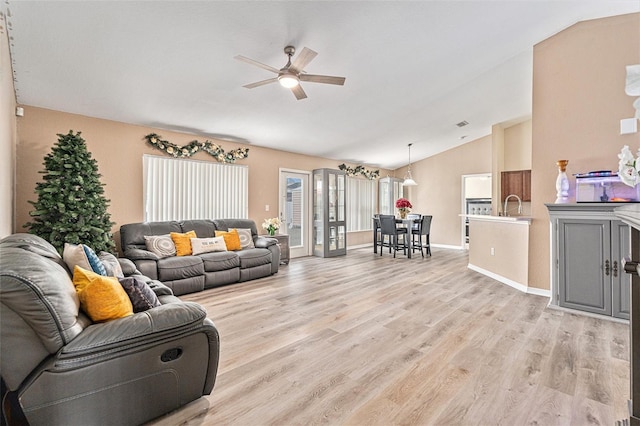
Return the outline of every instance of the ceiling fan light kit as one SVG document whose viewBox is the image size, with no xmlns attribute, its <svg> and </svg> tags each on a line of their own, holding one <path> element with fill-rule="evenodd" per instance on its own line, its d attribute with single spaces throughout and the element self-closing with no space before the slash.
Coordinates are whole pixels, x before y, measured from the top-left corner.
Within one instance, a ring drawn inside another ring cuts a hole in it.
<svg viewBox="0 0 640 426">
<path fill-rule="evenodd" d="M 286 46 L 283 51 L 288 57 L 288 62 L 283 68 L 279 69 L 240 55 L 235 56 L 235 59 L 257 66 L 273 73 L 277 74 L 277 77 L 248 84 L 242 87 L 250 89 L 275 82 L 279 82 L 281 86 L 291 89 L 297 100 L 308 98 L 300 84 L 301 81 L 325 84 L 344 85 L 345 78 L 332 76 L 307 74 L 304 69 L 318 54 L 305 46 L 293 62 L 291 60 L 295 52 L 295 47 L 291 46 Z"/>
<path fill-rule="evenodd" d="M 278 80 L 280 84 L 280 85 L 286 88 L 292 88 L 298 85 L 299 85 L 299 80 L 297 76 L 295 74 L 287 72 L 288 73 L 282 73 L 284 74 L 278 76 Z"/>
</svg>

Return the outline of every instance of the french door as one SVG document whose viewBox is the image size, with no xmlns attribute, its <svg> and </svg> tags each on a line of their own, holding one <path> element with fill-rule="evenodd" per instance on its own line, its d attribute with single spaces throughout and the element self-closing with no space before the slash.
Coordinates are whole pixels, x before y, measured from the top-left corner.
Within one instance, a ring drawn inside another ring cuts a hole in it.
<svg viewBox="0 0 640 426">
<path fill-rule="evenodd" d="M 310 179 L 310 172 L 294 170 L 280 169 L 280 195 L 279 212 L 282 225 L 279 231 L 280 234 L 289 234 L 290 258 L 307 256 L 311 254 L 310 233 L 309 183 Z"/>
</svg>

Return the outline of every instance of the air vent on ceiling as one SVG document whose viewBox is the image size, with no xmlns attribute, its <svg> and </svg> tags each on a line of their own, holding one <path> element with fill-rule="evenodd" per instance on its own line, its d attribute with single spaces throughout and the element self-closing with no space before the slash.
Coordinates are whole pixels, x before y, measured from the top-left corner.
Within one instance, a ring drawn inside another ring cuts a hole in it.
<svg viewBox="0 0 640 426">
<path fill-rule="evenodd" d="M 469 124 L 467 121 L 462 121 L 458 123 L 455 125 L 458 127 L 463 127 Z"/>
</svg>

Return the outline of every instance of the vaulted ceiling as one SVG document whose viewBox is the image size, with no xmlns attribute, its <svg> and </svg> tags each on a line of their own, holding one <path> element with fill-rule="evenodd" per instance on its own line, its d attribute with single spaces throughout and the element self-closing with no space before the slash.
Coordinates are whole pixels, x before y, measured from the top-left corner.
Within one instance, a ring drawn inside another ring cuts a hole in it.
<svg viewBox="0 0 640 426">
<path fill-rule="evenodd" d="M 407 164 L 407 144 L 412 142 L 411 154 L 414 161 L 489 134 L 492 124 L 515 122 L 531 116 L 532 90 L 532 46 L 579 21 L 640 11 L 640 0 L 392 1 L 24 1 L 4 0 L 0 6 L 5 14 L 18 103 L 90 116 L 219 138 L 231 141 L 392 169 Z M 305 68 L 305 72 L 347 77 L 344 86 L 302 83 L 309 98 L 300 101 L 277 83 L 246 90 L 243 85 L 275 76 L 268 71 L 234 59 L 239 54 L 279 69 L 287 59 L 282 49 L 287 45 L 315 50 L 319 55 Z M 464 120 L 470 124 L 461 128 L 455 125 Z"/>
</svg>

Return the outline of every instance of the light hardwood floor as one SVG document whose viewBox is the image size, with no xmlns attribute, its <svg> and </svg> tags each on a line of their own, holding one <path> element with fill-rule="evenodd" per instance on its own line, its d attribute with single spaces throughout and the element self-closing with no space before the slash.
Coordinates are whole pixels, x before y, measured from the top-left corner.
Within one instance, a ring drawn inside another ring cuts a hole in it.
<svg viewBox="0 0 640 426">
<path fill-rule="evenodd" d="M 374 255 L 369 248 L 350 250 L 345 257 L 326 259 L 312 257 L 293 260 L 272 277 L 218 288 L 180 297 L 203 305 L 219 330 L 221 338 L 221 361 L 215 387 L 197 416 L 183 423 L 193 425 L 305 425 L 316 424 L 359 425 L 611 425 L 626 416 L 629 393 L 629 370 L 628 325 L 547 309 L 548 299 L 523 293 L 467 269 L 467 252 L 434 248 L 432 258 Z"/>
</svg>

